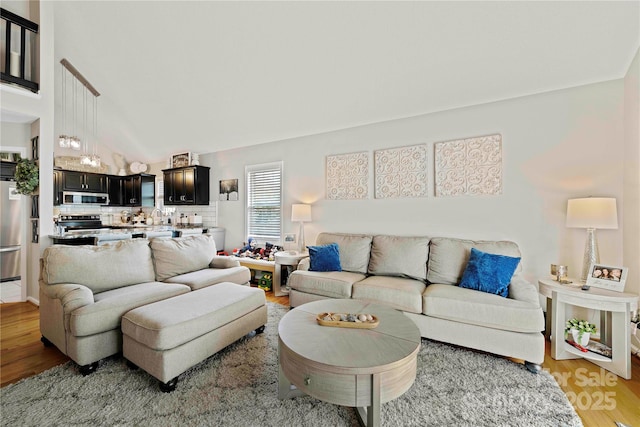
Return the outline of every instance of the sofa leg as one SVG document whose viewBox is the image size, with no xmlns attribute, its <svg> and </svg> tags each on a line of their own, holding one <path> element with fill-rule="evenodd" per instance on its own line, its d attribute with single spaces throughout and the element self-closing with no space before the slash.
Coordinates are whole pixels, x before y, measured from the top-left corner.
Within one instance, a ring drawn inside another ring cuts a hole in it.
<svg viewBox="0 0 640 427">
<path fill-rule="evenodd" d="M 540 372 L 542 368 L 540 364 L 536 364 L 531 362 L 525 361 L 525 367 L 532 373 L 536 374 Z"/>
<path fill-rule="evenodd" d="M 261 326 L 256 329 L 255 330 L 256 334 L 260 334 L 264 332 L 265 328 L 265 325 L 263 325 Z"/>
<path fill-rule="evenodd" d="M 97 361 L 87 365 L 83 365 L 79 366 L 79 370 L 82 375 L 85 376 L 89 375 L 93 373 L 97 370 L 98 366 L 98 362 Z"/>
<path fill-rule="evenodd" d="M 176 387 L 178 381 L 178 377 L 176 377 L 171 380 L 165 383 L 164 383 L 160 381 L 159 383 L 159 387 L 162 392 L 167 393 L 174 391 Z"/>
<path fill-rule="evenodd" d="M 140 368 L 135 364 L 132 362 L 128 360 L 126 360 L 126 364 L 128 368 L 132 370 L 136 370 Z"/>
<path fill-rule="evenodd" d="M 52 342 L 45 337 L 43 336 L 41 336 L 41 341 L 45 347 L 52 347 L 55 345 Z"/>
</svg>

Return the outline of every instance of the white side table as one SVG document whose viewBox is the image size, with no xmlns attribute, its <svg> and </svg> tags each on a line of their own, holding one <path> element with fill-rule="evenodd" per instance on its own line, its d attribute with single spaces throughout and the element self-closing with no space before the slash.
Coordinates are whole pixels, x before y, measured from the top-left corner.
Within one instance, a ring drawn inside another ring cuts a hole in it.
<svg viewBox="0 0 640 427">
<path fill-rule="evenodd" d="M 573 284 L 563 285 L 552 279 L 539 279 L 539 292 L 547 298 L 547 327 L 544 335 L 551 333 L 551 355 L 555 360 L 573 359 L 582 357 L 607 370 L 627 379 L 631 379 L 630 330 L 630 312 L 637 309 L 640 296 L 629 293 L 621 293 L 593 287 L 586 291 L 582 290 L 579 281 L 575 280 Z M 612 359 L 591 352 L 584 353 L 568 344 L 564 340 L 564 331 L 566 320 L 566 305 L 578 306 L 601 311 L 601 320 L 601 341 L 612 348 Z"/>
<path fill-rule="evenodd" d="M 288 295 L 289 292 L 286 288 L 286 282 L 290 273 L 296 269 L 301 260 L 309 256 L 309 252 L 293 253 L 285 251 L 275 253 L 275 266 L 273 287 L 274 295 L 277 296 L 281 296 Z M 287 269 L 287 273 L 283 275 L 282 272 L 283 268 Z M 284 275 L 284 283 L 282 283 Z"/>
</svg>

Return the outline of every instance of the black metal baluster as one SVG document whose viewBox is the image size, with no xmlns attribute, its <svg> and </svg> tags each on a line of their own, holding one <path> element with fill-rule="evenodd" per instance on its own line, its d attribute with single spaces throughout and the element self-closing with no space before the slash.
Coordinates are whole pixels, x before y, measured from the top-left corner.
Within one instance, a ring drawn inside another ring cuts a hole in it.
<svg viewBox="0 0 640 427">
<path fill-rule="evenodd" d="M 12 25 L 10 21 L 6 21 L 6 35 L 5 58 L 5 70 L 4 70 L 6 74 L 10 74 L 10 63 L 11 41 L 11 25 Z"/>
</svg>

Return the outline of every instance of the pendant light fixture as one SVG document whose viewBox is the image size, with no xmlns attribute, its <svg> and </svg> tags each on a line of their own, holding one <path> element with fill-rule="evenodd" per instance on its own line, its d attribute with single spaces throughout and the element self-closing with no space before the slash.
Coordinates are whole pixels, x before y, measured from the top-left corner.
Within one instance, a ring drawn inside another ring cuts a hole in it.
<svg viewBox="0 0 640 427">
<path fill-rule="evenodd" d="M 70 148 L 76 150 L 83 150 L 80 160 L 80 164 L 97 168 L 101 167 L 101 160 L 97 153 L 97 99 L 100 94 L 68 60 L 62 58 L 61 63 L 63 68 L 62 73 L 62 100 L 63 120 L 62 131 L 59 137 L 59 146 L 63 148 Z M 67 73 L 71 74 L 73 78 L 73 84 L 71 90 L 72 96 L 73 124 L 71 132 L 68 128 L 67 111 L 69 108 L 67 94 Z M 78 90 L 77 86 L 79 82 L 83 85 L 81 94 L 80 95 L 82 103 L 82 111 L 79 112 Z M 82 113 L 82 139 L 78 136 L 79 126 L 79 114 Z M 90 96 L 89 91 L 93 97 L 90 108 L 88 98 Z"/>
<path fill-rule="evenodd" d="M 82 102 L 82 107 L 83 129 L 83 153 L 80 157 L 80 163 L 84 165 L 91 166 L 91 158 L 89 154 L 89 139 L 87 133 L 87 94 L 86 87 L 83 87 Z"/>
<path fill-rule="evenodd" d="M 61 90 L 62 96 L 61 95 L 62 111 L 62 128 L 61 133 L 59 136 L 59 146 L 62 148 L 70 148 L 70 142 L 69 137 L 67 133 L 67 122 L 66 118 L 67 114 L 67 103 L 66 80 L 66 76 L 67 72 L 65 67 L 63 65 L 61 74 L 62 78 Z"/>
</svg>

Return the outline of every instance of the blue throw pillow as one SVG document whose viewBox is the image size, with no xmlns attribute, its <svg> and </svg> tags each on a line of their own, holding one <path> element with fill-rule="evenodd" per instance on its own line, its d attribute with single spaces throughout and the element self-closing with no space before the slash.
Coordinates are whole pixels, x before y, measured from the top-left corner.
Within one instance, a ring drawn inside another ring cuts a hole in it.
<svg viewBox="0 0 640 427">
<path fill-rule="evenodd" d="M 506 297 L 508 294 L 508 286 L 521 258 L 487 253 L 472 248 L 468 263 L 462 277 L 459 287 L 477 290 Z"/>
<path fill-rule="evenodd" d="M 324 272 L 331 271 L 342 271 L 339 256 L 339 246 L 335 243 L 321 246 L 308 246 L 310 258 L 310 271 Z"/>
</svg>

